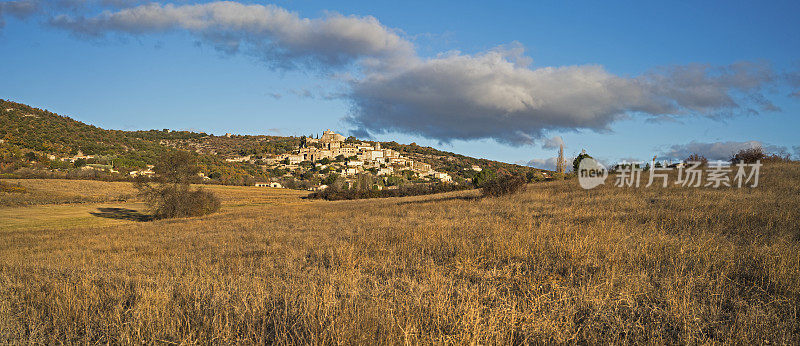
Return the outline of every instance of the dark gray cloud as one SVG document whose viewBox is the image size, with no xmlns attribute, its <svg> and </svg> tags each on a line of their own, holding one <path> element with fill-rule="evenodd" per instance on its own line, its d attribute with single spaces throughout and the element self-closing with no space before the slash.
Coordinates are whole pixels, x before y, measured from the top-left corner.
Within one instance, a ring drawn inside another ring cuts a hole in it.
<svg viewBox="0 0 800 346">
<path fill-rule="evenodd" d="M 137 35 L 181 30 L 190 32 L 222 51 L 230 53 L 238 52 L 244 45 L 252 53 L 276 67 L 287 68 L 310 66 L 325 68 L 343 66 L 359 60 L 365 65 L 385 68 L 415 58 L 412 44 L 381 24 L 373 17 L 346 16 L 330 12 L 326 17 L 313 19 L 301 18 L 298 14 L 273 5 L 248 5 L 235 2 L 213 2 L 202 4 L 180 5 L 152 3 L 111 12 L 107 11 L 92 17 L 60 15 L 49 20 L 53 26 L 67 30 L 79 36 L 99 38 L 111 33 Z"/>
<path fill-rule="evenodd" d="M 36 0 L 18 0 L 14 1 L 8 1 L 0 2 L 0 30 L 5 26 L 5 16 L 11 16 L 20 19 L 24 19 L 34 14 L 40 10 L 40 1 Z"/>
<path fill-rule="evenodd" d="M 764 90 L 776 82 L 776 73 L 766 64 L 745 62 L 719 67 L 696 64 L 661 68 L 638 77 L 623 77 L 612 74 L 599 65 L 530 68 L 520 46 L 498 48 L 479 55 L 454 53 L 411 64 L 400 72 L 376 73 L 352 82 L 353 113 L 347 120 L 362 131 L 380 133 L 391 131 L 415 134 L 445 142 L 455 139 L 467 140 L 489 138 L 512 145 L 530 144 L 543 138 L 543 134 L 550 131 L 577 130 L 607 131 L 615 121 L 633 116 L 662 121 L 688 116 L 721 117 L 742 114 L 751 114 L 778 109 L 763 95 Z"/>
<path fill-rule="evenodd" d="M 787 153 L 786 147 L 767 144 L 759 141 L 749 141 L 739 142 L 735 141 L 719 142 L 698 142 L 695 141 L 685 144 L 674 145 L 657 155 L 661 158 L 669 158 L 679 160 L 685 159 L 692 154 L 698 154 L 703 156 L 710 160 L 729 160 L 738 150 L 760 147 L 769 153 Z"/>
</svg>

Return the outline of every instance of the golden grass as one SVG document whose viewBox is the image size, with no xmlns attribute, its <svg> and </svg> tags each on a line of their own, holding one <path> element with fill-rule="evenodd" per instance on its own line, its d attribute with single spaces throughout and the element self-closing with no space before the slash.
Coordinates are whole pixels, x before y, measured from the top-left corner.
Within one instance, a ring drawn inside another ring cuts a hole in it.
<svg viewBox="0 0 800 346">
<path fill-rule="evenodd" d="M 800 343 L 798 296 L 800 292 L 800 164 L 765 166 L 760 187 L 753 189 L 627 189 L 606 187 L 584 192 L 574 180 L 532 185 L 521 195 L 478 199 L 476 190 L 405 198 L 330 202 L 298 202 L 295 195 L 273 205 L 266 191 L 259 197 L 227 196 L 229 207 L 219 214 L 198 218 L 126 224 L 112 227 L 0 233 L 0 342 L 86 343 L 348 343 L 523 343 L 535 341 L 577 343 Z"/>
<path fill-rule="evenodd" d="M 136 192 L 131 183 L 119 182 L 108 182 L 84 180 L 33 179 L 3 179 L 2 181 L 13 186 L 18 185 L 26 189 L 27 193 L 0 193 L 0 207 L 31 205 L 89 203 L 132 200 L 135 196 Z"/>
<path fill-rule="evenodd" d="M 5 179 L 13 186 L 21 186 L 30 192 L 23 194 L 18 193 L 8 194 L 15 199 L 0 202 L 0 231 L 23 231 L 56 230 L 85 227 L 101 227 L 134 223 L 133 219 L 102 211 L 109 209 L 123 209 L 145 216 L 149 213 L 147 206 L 137 198 L 137 192 L 131 183 L 72 180 L 40 179 Z M 309 192 L 285 189 L 235 186 L 203 185 L 202 188 L 212 191 L 219 196 L 223 204 L 222 211 L 226 212 L 244 206 L 297 204 L 305 202 L 299 198 L 306 196 Z"/>
<path fill-rule="evenodd" d="M 100 227 L 125 224 L 135 222 L 129 220 L 95 216 L 91 213 L 100 213 L 101 208 L 122 208 L 140 211 L 146 210 L 146 204 L 139 202 L 124 202 L 120 203 L 92 203 L 45 205 L 0 208 L 0 232 L 15 231 L 42 231 L 68 229 L 87 227 Z"/>
</svg>

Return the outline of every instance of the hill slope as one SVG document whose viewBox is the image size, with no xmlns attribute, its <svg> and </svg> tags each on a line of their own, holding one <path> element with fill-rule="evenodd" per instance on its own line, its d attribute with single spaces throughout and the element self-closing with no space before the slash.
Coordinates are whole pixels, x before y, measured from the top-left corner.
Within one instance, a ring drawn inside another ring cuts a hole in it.
<svg viewBox="0 0 800 346">
<path fill-rule="evenodd" d="M 117 176 L 105 174 L 107 179 L 120 179 L 128 172 L 143 169 L 157 161 L 158 157 L 171 150 L 181 149 L 195 152 L 205 173 L 216 182 L 228 184 L 250 184 L 255 181 L 287 179 L 287 171 L 266 166 L 258 160 L 272 155 L 288 153 L 297 148 L 301 141 L 300 137 L 236 135 L 230 136 L 217 136 L 187 131 L 156 130 L 140 131 L 107 130 L 41 109 L 10 101 L 0 99 L 0 172 L 11 173 L 27 167 L 37 171 L 64 172 L 77 168 L 63 161 L 81 155 L 92 156 L 89 163 L 105 164 L 120 172 Z M 532 174 L 539 171 L 529 167 L 482 159 L 477 159 L 414 144 L 399 144 L 395 142 L 383 142 L 382 146 L 396 150 L 415 160 L 431 164 L 434 170 L 445 172 L 460 179 L 470 179 L 479 173 L 471 168 L 477 166 L 490 171 L 505 170 L 511 172 Z M 311 179 L 309 184 L 320 183 L 327 172 L 314 172 L 316 176 L 294 172 L 291 179 L 300 181 Z M 254 158 L 245 162 L 230 162 L 225 160 L 249 155 Z"/>
</svg>

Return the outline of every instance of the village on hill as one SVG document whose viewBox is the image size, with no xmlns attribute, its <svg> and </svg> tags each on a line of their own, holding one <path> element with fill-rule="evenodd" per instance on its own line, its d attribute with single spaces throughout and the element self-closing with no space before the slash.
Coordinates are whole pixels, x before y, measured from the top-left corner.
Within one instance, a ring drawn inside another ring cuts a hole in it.
<svg viewBox="0 0 800 346">
<path fill-rule="evenodd" d="M 371 143 L 350 139 L 331 130 L 327 130 L 317 138 L 303 137 L 299 146 L 292 152 L 265 157 L 259 160 L 251 156 L 242 156 L 225 159 L 229 162 L 246 162 L 255 163 L 259 161 L 270 169 L 283 169 L 287 171 L 286 176 L 311 170 L 318 172 L 338 173 L 352 187 L 353 178 L 361 174 L 371 175 L 375 177 L 388 178 L 394 175 L 399 175 L 420 179 L 431 182 L 439 182 L 452 183 L 454 179 L 447 173 L 433 170 L 430 164 L 413 160 L 392 149 L 381 148 L 380 142 Z M 256 186 L 282 187 L 278 182 L 256 182 Z M 316 190 L 328 188 L 325 183 L 311 188 Z M 476 165 L 471 168 L 476 171 L 481 171 L 480 167 Z M 382 189 L 385 184 L 375 184 L 376 188 Z M 316 173 L 323 177 L 325 173 Z"/>
</svg>

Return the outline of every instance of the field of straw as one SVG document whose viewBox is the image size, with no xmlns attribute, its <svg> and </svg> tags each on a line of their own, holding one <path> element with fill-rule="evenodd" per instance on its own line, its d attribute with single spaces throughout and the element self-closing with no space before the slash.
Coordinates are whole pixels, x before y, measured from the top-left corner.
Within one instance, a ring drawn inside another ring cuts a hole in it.
<svg viewBox="0 0 800 346">
<path fill-rule="evenodd" d="M 285 344 L 514 343 L 545 342 L 572 343 L 679 343 L 800 344 L 800 164 L 777 164 L 763 168 L 758 188 L 620 188 L 605 186 L 585 192 L 574 180 L 529 185 L 524 193 L 496 198 L 480 198 L 476 190 L 426 196 L 334 202 L 300 200 L 298 194 L 286 193 L 271 200 L 264 195 L 251 202 L 247 194 L 264 194 L 266 190 L 219 188 L 227 196 L 221 213 L 200 218 L 124 223 L 105 227 L 0 231 L 0 343 L 274 343 Z"/>
</svg>

